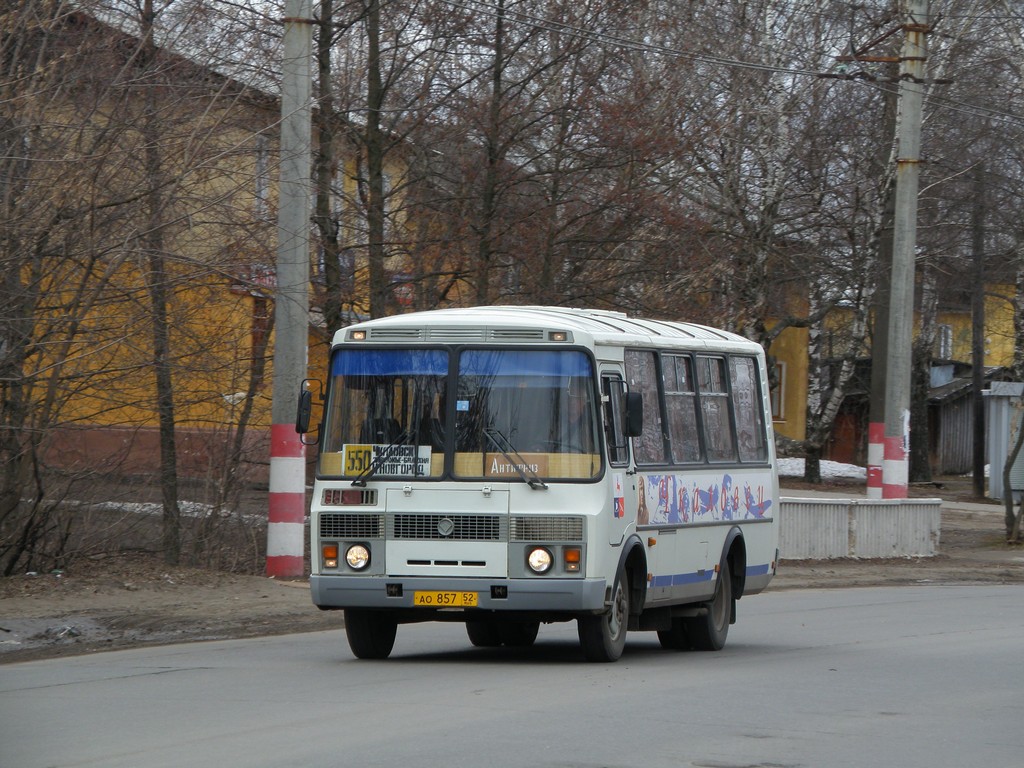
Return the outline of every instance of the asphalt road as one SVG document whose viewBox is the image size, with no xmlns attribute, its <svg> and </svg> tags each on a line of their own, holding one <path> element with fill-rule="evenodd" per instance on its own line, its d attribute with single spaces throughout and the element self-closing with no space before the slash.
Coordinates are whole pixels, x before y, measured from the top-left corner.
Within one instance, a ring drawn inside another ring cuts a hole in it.
<svg viewBox="0 0 1024 768">
<path fill-rule="evenodd" d="M 0 764 L 3 768 L 213 766 L 361 766 L 521 766 L 675 768 L 898 766 L 902 768 L 979 765 L 1018 766 L 1024 751 L 1024 676 L 1020 671 L 1024 632 L 1024 587 L 1017 585 L 813 590 L 771 593 L 742 600 L 726 649 L 719 653 L 675 653 L 661 650 L 653 633 L 633 634 L 619 663 L 598 666 L 582 662 L 572 624 L 542 627 L 536 647 L 523 651 L 473 649 L 459 624 L 400 627 L 393 658 L 383 662 L 354 661 L 341 631 L 149 648 L 0 666 Z"/>
</svg>

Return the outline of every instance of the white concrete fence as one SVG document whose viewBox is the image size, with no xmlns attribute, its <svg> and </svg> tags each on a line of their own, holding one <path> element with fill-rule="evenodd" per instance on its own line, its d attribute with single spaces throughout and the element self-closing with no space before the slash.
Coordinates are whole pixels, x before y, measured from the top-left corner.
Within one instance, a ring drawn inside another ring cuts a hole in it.
<svg viewBox="0 0 1024 768">
<path fill-rule="evenodd" d="M 846 557 L 874 558 L 929 557 L 938 554 L 941 514 L 941 499 L 843 499 L 782 497 L 780 509 L 780 557 L 784 559 L 826 559 Z"/>
</svg>

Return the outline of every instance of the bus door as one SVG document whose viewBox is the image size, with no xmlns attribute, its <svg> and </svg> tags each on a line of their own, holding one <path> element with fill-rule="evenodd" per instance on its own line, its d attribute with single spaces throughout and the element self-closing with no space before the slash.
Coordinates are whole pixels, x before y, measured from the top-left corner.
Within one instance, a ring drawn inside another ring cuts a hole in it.
<svg viewBox="0 0 1024 768">
<path fill-rule="evenodd" d="M 627 531 L 635 525 L 638 502 L 637 475 L 631 463 L 629 444 L 625 426 L 625 396 L 626 388 L 621 369 L 611 366 L 601 366 L 601 391 L 604 408 L 603 419 L 609 464 L 608 473 L 611 490 L 609 501 L 611 514 L 608 529 L 610 545 L 617 546 L 624 541 Z"/>
</svg>

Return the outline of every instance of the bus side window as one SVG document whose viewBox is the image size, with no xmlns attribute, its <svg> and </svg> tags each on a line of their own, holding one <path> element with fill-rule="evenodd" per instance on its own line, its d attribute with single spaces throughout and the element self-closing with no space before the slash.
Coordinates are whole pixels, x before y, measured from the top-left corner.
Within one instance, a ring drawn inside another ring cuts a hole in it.
<svg viewBox="0 0 1024 768">
<path fill-rule="evenodd" d="M 617 375 L 602 375 L 602 391 L 605 401 L 604 425 L 609 454 L 609 460 L 612 465 L 624 465 L 628 463 L 628 442 L 625 430 L 625 388 L 623 380 Z"/>
<path fill-rule="evenodd" d="M 766 434 L 757 363 L 754 358 L 740 357 L 731 357 L 730 368 L 735 418 L 738 437 L 739 455 L 740 461 L 766 461 L 768 455 Z"/>
<path fill-rule="evenodd" d="M 731 404 L 724 358 L 698 355 L 696 359 L 697 369 L 697 381 L 703 427 L 704 442 L 709 462 L 725 462 L 736 461 L 735 426 L 731 418 Z"/>
<path fill-rule="evenodd" d="M 643 416 L 642 433 L 633 439 L 634 459 L 638 465 L 654 465 L 666 463 L 666 449 L 667 437 L 664 433 L 662 411 L 660 403 L 659 386 L 660 375 L 655 354 L 652 350 L 640 350 L 626 349 L 624 356 L 626 374 L 631 392 L 637 392 L 642 395 Z"/>
<path fill-rule="evenodd" d="M 664 385 L 672 459 L 675 464 L 700 462 L 702 458 L 698 433 L 697 408 L 690 357 L 682 355 L 663 355 L 662 360 Z"/>
</svg>

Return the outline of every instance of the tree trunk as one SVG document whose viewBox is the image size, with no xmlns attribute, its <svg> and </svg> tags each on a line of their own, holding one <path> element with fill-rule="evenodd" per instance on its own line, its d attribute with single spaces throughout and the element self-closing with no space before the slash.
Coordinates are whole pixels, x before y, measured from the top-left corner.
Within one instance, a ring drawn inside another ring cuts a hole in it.
<svg viewBox="0 0 1024 768">
<path fill-rule="evenodd" d="M 497 188 L 498 166 L 500 159 L 500 125 L 504 59 L 504 0 L 498 0 L 496 8 L 494 36 L 494 56 L 491 95 L 487 128 L 485 139 L 486 153 L 483 187 L 481 194 L 481 215 L 478 239 L 476 281 L 476 303 L 481 306 L 490 303 L 490 273 L 495 249 L 493 240 L 497 207 Z"/>
<path fill-rule="evenodd" d="M 805 461 L 804 481 L 813 484 L 818 484 L 822 483 L 821 468 L 822 447 L 818 445 L 809 445 L 806 450 Z"/>
<path fill-rule="evenodd" d="M 333 101 L 333 82 L 331 57 L 334 34 L 333 21 L 334 17 L 333 0 L 320 0 L 319 25 L 317 29 L 318 107 L 313 113 L 318 138 L 315 157 L 315 211 L 314 218 L 322 254 L 325 289 L 322 309 L 328 334 L 343 326 L 343 299 L 346 276 L 342 274 L 339 261 L 340 245 L 340 227 L 333 208 L 334 196 L 333 186 L 340 164 L 335 139 L 335 119 Z"/>
<path fill-rule="evenodd" d="M 1019 381 L 1024 380 L 1024 245 L 1018 246 L 1017 259 L 1016 287 L 1014 301 L 1014 337 L 1013 370 L 1015 380 Z"/>
<path fill-rule="evenodd" d="M 367 209 L 370 310 L 371 317 L 381 317 L 387 313 L 388 288 L 385 271 L 384 222 L 385 218 L 384 171 L 384 140 L 380 125 L 384 96 L 384 88 L 382 83 L 380 53 L 380 0 L 369 0 L 366 19 L 368 42 L 367 105 L 365 136 L 368 184 Z"/>
<path fill-rule="evenodd" d="M 176 453 L 175 413 L 168 311 L 168 279 L 164 257 L 163 220 L 163 174 L 160 144 L 157 85 L 155 79 L 146 90 L 142 131 L 148 192 L 145 199 L 147 228 L 141 239 L 148 266 L 147 285 L 150 297 L 153 341 L 153 360 L 157 397 L 160 461 L 160 479 L 163 509 L 163 546 L 165 562 L 174 565 L 180 562 L 181 540 Z M 145 0 L 142 19 L 144 36 L 143 65 L 154 70 L 157 50 L 153 37 L 154 10 L 152 0 Z"/>
<path fill-rule="evenodd" d="M 930 435 L 928 413 L 928 403 L 931 379 L 932 349 L 934 344 L 937 307 L 937 297 L 935 271 L 930 265 L 923 265 L 921 269 L 921 290 L 920 329 L 911 349 L 910 408 L 910 452 L 908 462 L 908 479 L 912 482 L 928 482 L 932 479 L 929 453 Z"/>
<path fill-rule="evenodd" d="M 1004 516 L 1006 530 L 1008 538 L 1011 542 L 1017 541 L 1020 533 L 1021 519 L 1024 514 L 1024 500 L 1022 500 L 1019 514 L 1014 514 L 1014 505 L 1013 492 L 1011 488 L 1011 476 L 1012 470 L 1024 444 L 1024 409 L 1022 409 L 1022 416 L 1018 426 L 1016 439 L 1004 465 L 1003 472 Z"/>
</svg>

